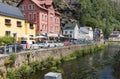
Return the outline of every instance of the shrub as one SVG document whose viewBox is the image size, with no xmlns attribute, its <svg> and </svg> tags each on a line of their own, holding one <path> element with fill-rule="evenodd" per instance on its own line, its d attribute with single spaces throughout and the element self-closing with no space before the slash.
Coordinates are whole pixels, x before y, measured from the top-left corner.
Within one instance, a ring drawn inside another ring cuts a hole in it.
<svg viewBox="0 0 120 79">
<path fill-rule="evenodd" d="M 5 36 L 0 38 L 0 42 L 1 46 L 3 44 L 8 44 L 15 43 L 16 42 L 15 38 L 14 38 L 10 36 Z"/>
</svg>

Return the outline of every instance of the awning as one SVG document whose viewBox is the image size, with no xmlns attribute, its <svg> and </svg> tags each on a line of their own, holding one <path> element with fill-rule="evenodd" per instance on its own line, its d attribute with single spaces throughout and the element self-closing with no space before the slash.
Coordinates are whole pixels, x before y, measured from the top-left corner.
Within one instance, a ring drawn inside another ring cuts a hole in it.
<svg viewBox="0 0 120 79">
<path fill-rule="evenodd" d="M 48 34 L 48 37 L 65 37 L 63 35 L 59 34 Z"/>
<path fill-rule="evenodd" d="M 22 38 L 32 38 L 34 37 L 27 35 L 23 35 L 25 36 L 19 36 Z"/>
<path fill-rule="evenodd" d="M 44 36 L 37 36 L 34 38 L 47 38 Z"/>
</svg>

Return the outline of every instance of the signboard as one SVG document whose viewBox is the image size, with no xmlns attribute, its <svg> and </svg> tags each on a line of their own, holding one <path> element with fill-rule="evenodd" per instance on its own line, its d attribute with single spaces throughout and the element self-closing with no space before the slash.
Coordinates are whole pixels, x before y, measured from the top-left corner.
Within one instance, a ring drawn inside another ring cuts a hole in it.
<svg viewBox="0 0 120 79">
<path fill-rule="evenodd" d="M 45 36 L 48 37 L 48 35 L 49 34 L 45 33 Z"/>
<path fill-rule="evenodd" d="M 58 38 L 60 38 L 60 34 L 58 34 Z"/>
</svg>

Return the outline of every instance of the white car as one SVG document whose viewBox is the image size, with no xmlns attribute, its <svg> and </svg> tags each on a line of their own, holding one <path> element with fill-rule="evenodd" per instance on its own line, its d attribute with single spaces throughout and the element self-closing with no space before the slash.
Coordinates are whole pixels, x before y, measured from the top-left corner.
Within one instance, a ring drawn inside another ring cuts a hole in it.
<svg viewBox="0 0 120 79">
<path fill-rule="evenodd" d="M 57 47 L 61 47 L 64 46 L 64 43 L 57 41 L 59 42 L 55 42 L 55 46 Z"/>
<path fill-rule="evenodd" d="M 45 42 L 44 47 L 55 47 L 55 43 L 52 41 L 46 41 L 46 44 Z"/>
</svg>

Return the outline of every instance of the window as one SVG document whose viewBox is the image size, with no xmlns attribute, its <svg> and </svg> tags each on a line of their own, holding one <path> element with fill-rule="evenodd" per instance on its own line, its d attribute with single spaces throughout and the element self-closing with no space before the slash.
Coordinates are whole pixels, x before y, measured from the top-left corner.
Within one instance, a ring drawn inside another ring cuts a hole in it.
<svg viewBox="0 0 120 79">
<path fill-rule="evenodd" d="M 34 4 L 30 5 L 32 6 L 32 10 L 35 10 L 35 5 Z"/>
<path fill-rule="evenodd" d="M 49 10 L 51 15 L 52 13 L 53 15 L 53 9 L 52 8 Z"/>
<path fill-rule="evenodd" d="M 10 26 L 11 26 L 11 20 L 9 19 L 5 19 L 5 25 Z"/>
<path fill-rule="evenodd" d="M 32 20 L 32 15 L 33 14 L 29 13 L 29 20 Z"/>
<path fill-rule="evenodd" d="M 45 30 L 47 30 L 46 23 L 45 25 Z"/>
<path fill-rule="evenodd" d="M 44 20 L 44 15 L 42 15 L 42 20 Z"/>
<path fill-rule="evenodd" d="M 50 26 L 50 32 L 53 32 L 53 28 L 54 27 Z"/>
<path fill-rule="evenodd" d="M 36 13 L 34 13 L 34 19 L 36 22 Z"/>
<path fill-rule="evenodd" d="M 35 5 L 34 4 L 30 4 L 32 5 L 29 5 L 29 10 L 34 10 L 35 9 Z"/>
<path fill-rule="evenodd" d="M 44 30 L 44 23 L 42 26 L 42 30 Z"/>
<path fill-rule="evenodd" d="M 55 23 L 58 23 L 58 20 L 60 19 L 56 18 L 55 19 Z"/>
<path fill-rule="evenodd" d="M 45 15 L 45 21 L 47 21 L 47 15 Z"/>
<path fill-rule="evenodd" d="M 67 31 L 65 31 L 65 34 L 67 34 Z"/>
<path fill-rule="evenodd" d="M 74 32 L 70 31 L 70 34 Z"/>
<path fill-rule="evenodd" d="M 29 10 L 31 10 L 31 5 L 29 5 Z"/>
<path fill-rule="evenodd" d="M 19 21 L 17 21 L 17 27 L 22 27 L 21 22 Z"/>
<path fill-rule="evenodd" d="M 50 19 L 51 23 L 53 19 L 51 16 Z"/>
<path fill-rule="evenodd" d="M 22 10 L 26 10 L 26 6 L 23 6 L 24 9 Z"/>
<path fill-rule="evenodd" d="M 30 23 L 30 29 L 34 29 L 34 24 L 32 23 Z"/>
<path fill-rule="evenodd" d="M 24 17 L 26 17 L 26 15 L 27 14 L 23 13 Z"/>
<path fill-rule="evenodd" d="M 20 6 L 19 8 L 20 10 L 24 10 L 24 6 Z"/>
<path fill-rule="evenodd" d="M 5 35 L 8 36 L 10 36 L 11 32 L 9 31 L 5 31 Z"/>
<path fill-rule="evenodd" d="M 69 36 L 72 37 L 72 35 Z"/>
<path fill-rule="evenodd" d="M 13 33 L 13 36 L 16 40 L 17 36 L 17 33 Z"/>
</svg>

